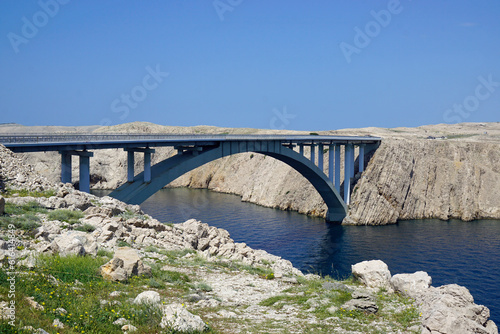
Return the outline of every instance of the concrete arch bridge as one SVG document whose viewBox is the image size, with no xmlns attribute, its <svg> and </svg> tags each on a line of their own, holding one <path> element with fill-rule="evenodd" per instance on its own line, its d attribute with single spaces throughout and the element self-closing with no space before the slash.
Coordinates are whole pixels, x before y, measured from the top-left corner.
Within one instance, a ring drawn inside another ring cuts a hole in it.
<svg viewBox="0 0 500 334">
<path fill-rule="evenodd" d="M 326 221 L 339 222 L 347 215 L 351 189 L 351 180 L 354 176 L 355 164 L 355 146 L 358 146 L 358 155 L 359 173 L 365 169 L 365 155 L 373 151 L 379 146 L 381 139 L 377 137 L 298 135 L 193 135 L 133 134 L 99 135 L 94 134 L 82 135 L 34 135 L 17 134 L 0 136 L 0 142 L 15 153 L 24 152 L 57 151 L 61 154 L 61 182 L 71 182 L 71 156 L 79 156 L 80 168 L 80 190 L 90 192 L 90 159 L 93 155 L 92 150 L 116 148 L 121 148 L 128 152 L 127 159 L 127 181 L 109 195 L 130 204 L 140 204 L 169 183 L 185 173 L 216 159 L 246 152 L 253 152 L 267 155 L 283 162 L 295 169 L 311 183 L 321 196 L 328 208 Z M 171 146 L 177 150 L 177 154 L 151 166 L 151 155 L 154 151 L 154 147 L 164 147 Z M 144 154 L 144 170 L 136 175 L 134 168 L 134 154 L 137 152 Z M 343 195 L 340 194 L 341 146 L 344 154 L 344 180 Z M 324 172 L 324 151 L 328 151 L 328 173 Z M 309 154 L 305 155 L 305 147 L 309 147 Z"/>
</svg>

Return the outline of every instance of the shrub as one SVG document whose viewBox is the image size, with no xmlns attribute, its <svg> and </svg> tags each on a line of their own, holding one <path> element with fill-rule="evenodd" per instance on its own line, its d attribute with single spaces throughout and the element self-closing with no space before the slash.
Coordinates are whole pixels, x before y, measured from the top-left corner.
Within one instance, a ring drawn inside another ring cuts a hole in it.
<svg viewBox="0 0 500 334">
<path fill-rule="evenodd" d="M 51 220 L 57 220 L 62 222 L 66 222 L 72 225 L 73 224 L 78 223 L 80 218 L 83 218 L 84 214 L 80 211 L 73 211 L 65 209 L 61 209 L 50 212 L 48 215 L 48 219 Z"/>
<path fill-rule="evenodd" d="M 79 226 L 75 228 L 75 230 L 80 231 L 86 232 L 89 233 L 94 231 L 95 229 L 96 228 L 92 225 L 86 223 L 84 224 Z"/>
</svg>

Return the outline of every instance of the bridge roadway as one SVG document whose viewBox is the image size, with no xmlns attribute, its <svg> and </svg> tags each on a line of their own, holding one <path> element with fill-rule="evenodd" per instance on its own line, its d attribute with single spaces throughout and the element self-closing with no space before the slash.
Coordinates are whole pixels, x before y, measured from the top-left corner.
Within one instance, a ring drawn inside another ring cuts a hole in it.
<svg viewBox="0 0 500 334">
<path fill-rule="evenodd" d="M 358 146 L 358 171 L 363 172 L 365 165 L 365 155 L 375 150 L 380 144 L 382 138 L 369 136 L 331 136 L 309 135 L 176 135 L 154 134 L 9 134 L 0 136 L 0 143 L 16 153 L 31 152 L 56 151 L 61 154 L 61 182 L 72 182 L 71 167 L 71 159 L 73 155 L 79 156 L 79 184 L 82 191 L 90 192 L 90 158 L 94 155 L 90 150 L 109 149 L 124 149 L 127 153 L 127 182 L 109 195 L 128 203 L 139 204 L 179 176 L 208 162 L 230 155 L 247 152 L 255 152 L 271 156 L 288 164 L 309 180 L 320 194 L 328 208 L 327 221 L 341 221 L 347 213 L 350 199 L 351 183 L 355 169 L 355 146 Z M 154 147 L 167 147 L 174 147 L 179 153 L 151 166 L 151 155 L 155 152 Z M 136 152 L 144 154 L 144 171 L 135 176 L 134 157 Z M 344 180 L 349 180 L 343 185 L 344 194 L 340 197 L 340 166 L 342 145 L 344 154 Z M 324 155 L 328 151 L 328 175 L 324 171 Z M 305 152 L 305 147 L 310 147 L 307 158 Z"/>
</svg>

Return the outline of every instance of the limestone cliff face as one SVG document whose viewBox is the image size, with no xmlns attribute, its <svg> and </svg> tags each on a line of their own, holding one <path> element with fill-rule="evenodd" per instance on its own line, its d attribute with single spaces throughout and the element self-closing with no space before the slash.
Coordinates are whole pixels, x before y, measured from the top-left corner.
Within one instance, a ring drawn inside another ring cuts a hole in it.
<svg viewBox="0 0 500 334">
<path fill-rule="evenodd" d="M 455 218 L 466 220 L 478 218 L 500 218 L 500 123 L 471 124 L 429 126 L 417 128 L 383 129 L 372 128 L 322 132 L 321 134 L 355 135 L 364 134 L 380 135 L 384 138 L 382 145 L 376 152 L 353 190 L 350 207 L 350 215 L 343 223 L 375 225 L 393 223 L 400 219 L 438 218 L 442 219 Z M 260 154 L 245 153 L 224 158 L 207 164 L 180 177 L 168 186 L 175 187 L 207 188 L 212 190 L 240 195 L 243 200 L 270 207 L 296 211 L 306 214 L 324 217 L 327 209 L 320 196 L 307 180 L 286 164 Z M 126 181 L 126 153 L 122 150 L 98 150 L 91 160 L 91 173 L 94 183 L 92 188 L 105 189 L 114 189 Z M 177 128 L 135 123 L 109 128 L 108 132 L 203 133 L 263 133 L 263 130 L 247 129 L 230 129 L 210 127 Z M 52 181 L 58 181 L 60 176 L 60 156 L 56 153 L 24 154 L 24 160 Z M 156 163 L 174 154 L 172 148 L 157 148 L 151 162 Z M 142 155 L 136 154 L 136 171 L 142 171 Z M 73 165 L 73 181 L 78 179 L 78 165 L 76 160 Z M 447 139 L 425 139 L 430 135 L 451 137 Z"/>
<path fill-rule="evenodd" d="M 440 140 L 430 140 L 402 139 L 396 140 L 386 139 L 376 152 L 355 188 L 350 207 L 350 217 L 345 221 L 349 223 L 374 225 L 392 223 L 399 219 L 437 218 L 441 219 L 458 218 L 464 220 L 470 220 L 478 218 L 500 218 L 500 145 L 491 143 L 463 142 Z"/>
</svg>

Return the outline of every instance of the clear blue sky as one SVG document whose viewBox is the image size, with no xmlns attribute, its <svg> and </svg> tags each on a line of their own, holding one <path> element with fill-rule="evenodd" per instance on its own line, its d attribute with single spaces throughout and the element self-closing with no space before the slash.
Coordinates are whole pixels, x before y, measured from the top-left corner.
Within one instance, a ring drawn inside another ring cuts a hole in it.
<svg viewBox="0 0 500 334">
<path fill-rule="evenodd" d="M 412 126 L 440 123 L 500 121 L 500 2 L 496 0 L 400 0 L 383 1 L 319 0 L 315 1 L 185 0 L 140 1 L 122 0 L 40 0 L 2 0 L 0 4 L 0 123 L 13 122 L 29 125 L 88 125 L 146 121 L 167 125 L 214 125 L 218 126 L 318 130 L 373 126 L 387 127 Z"/>
</svg>

